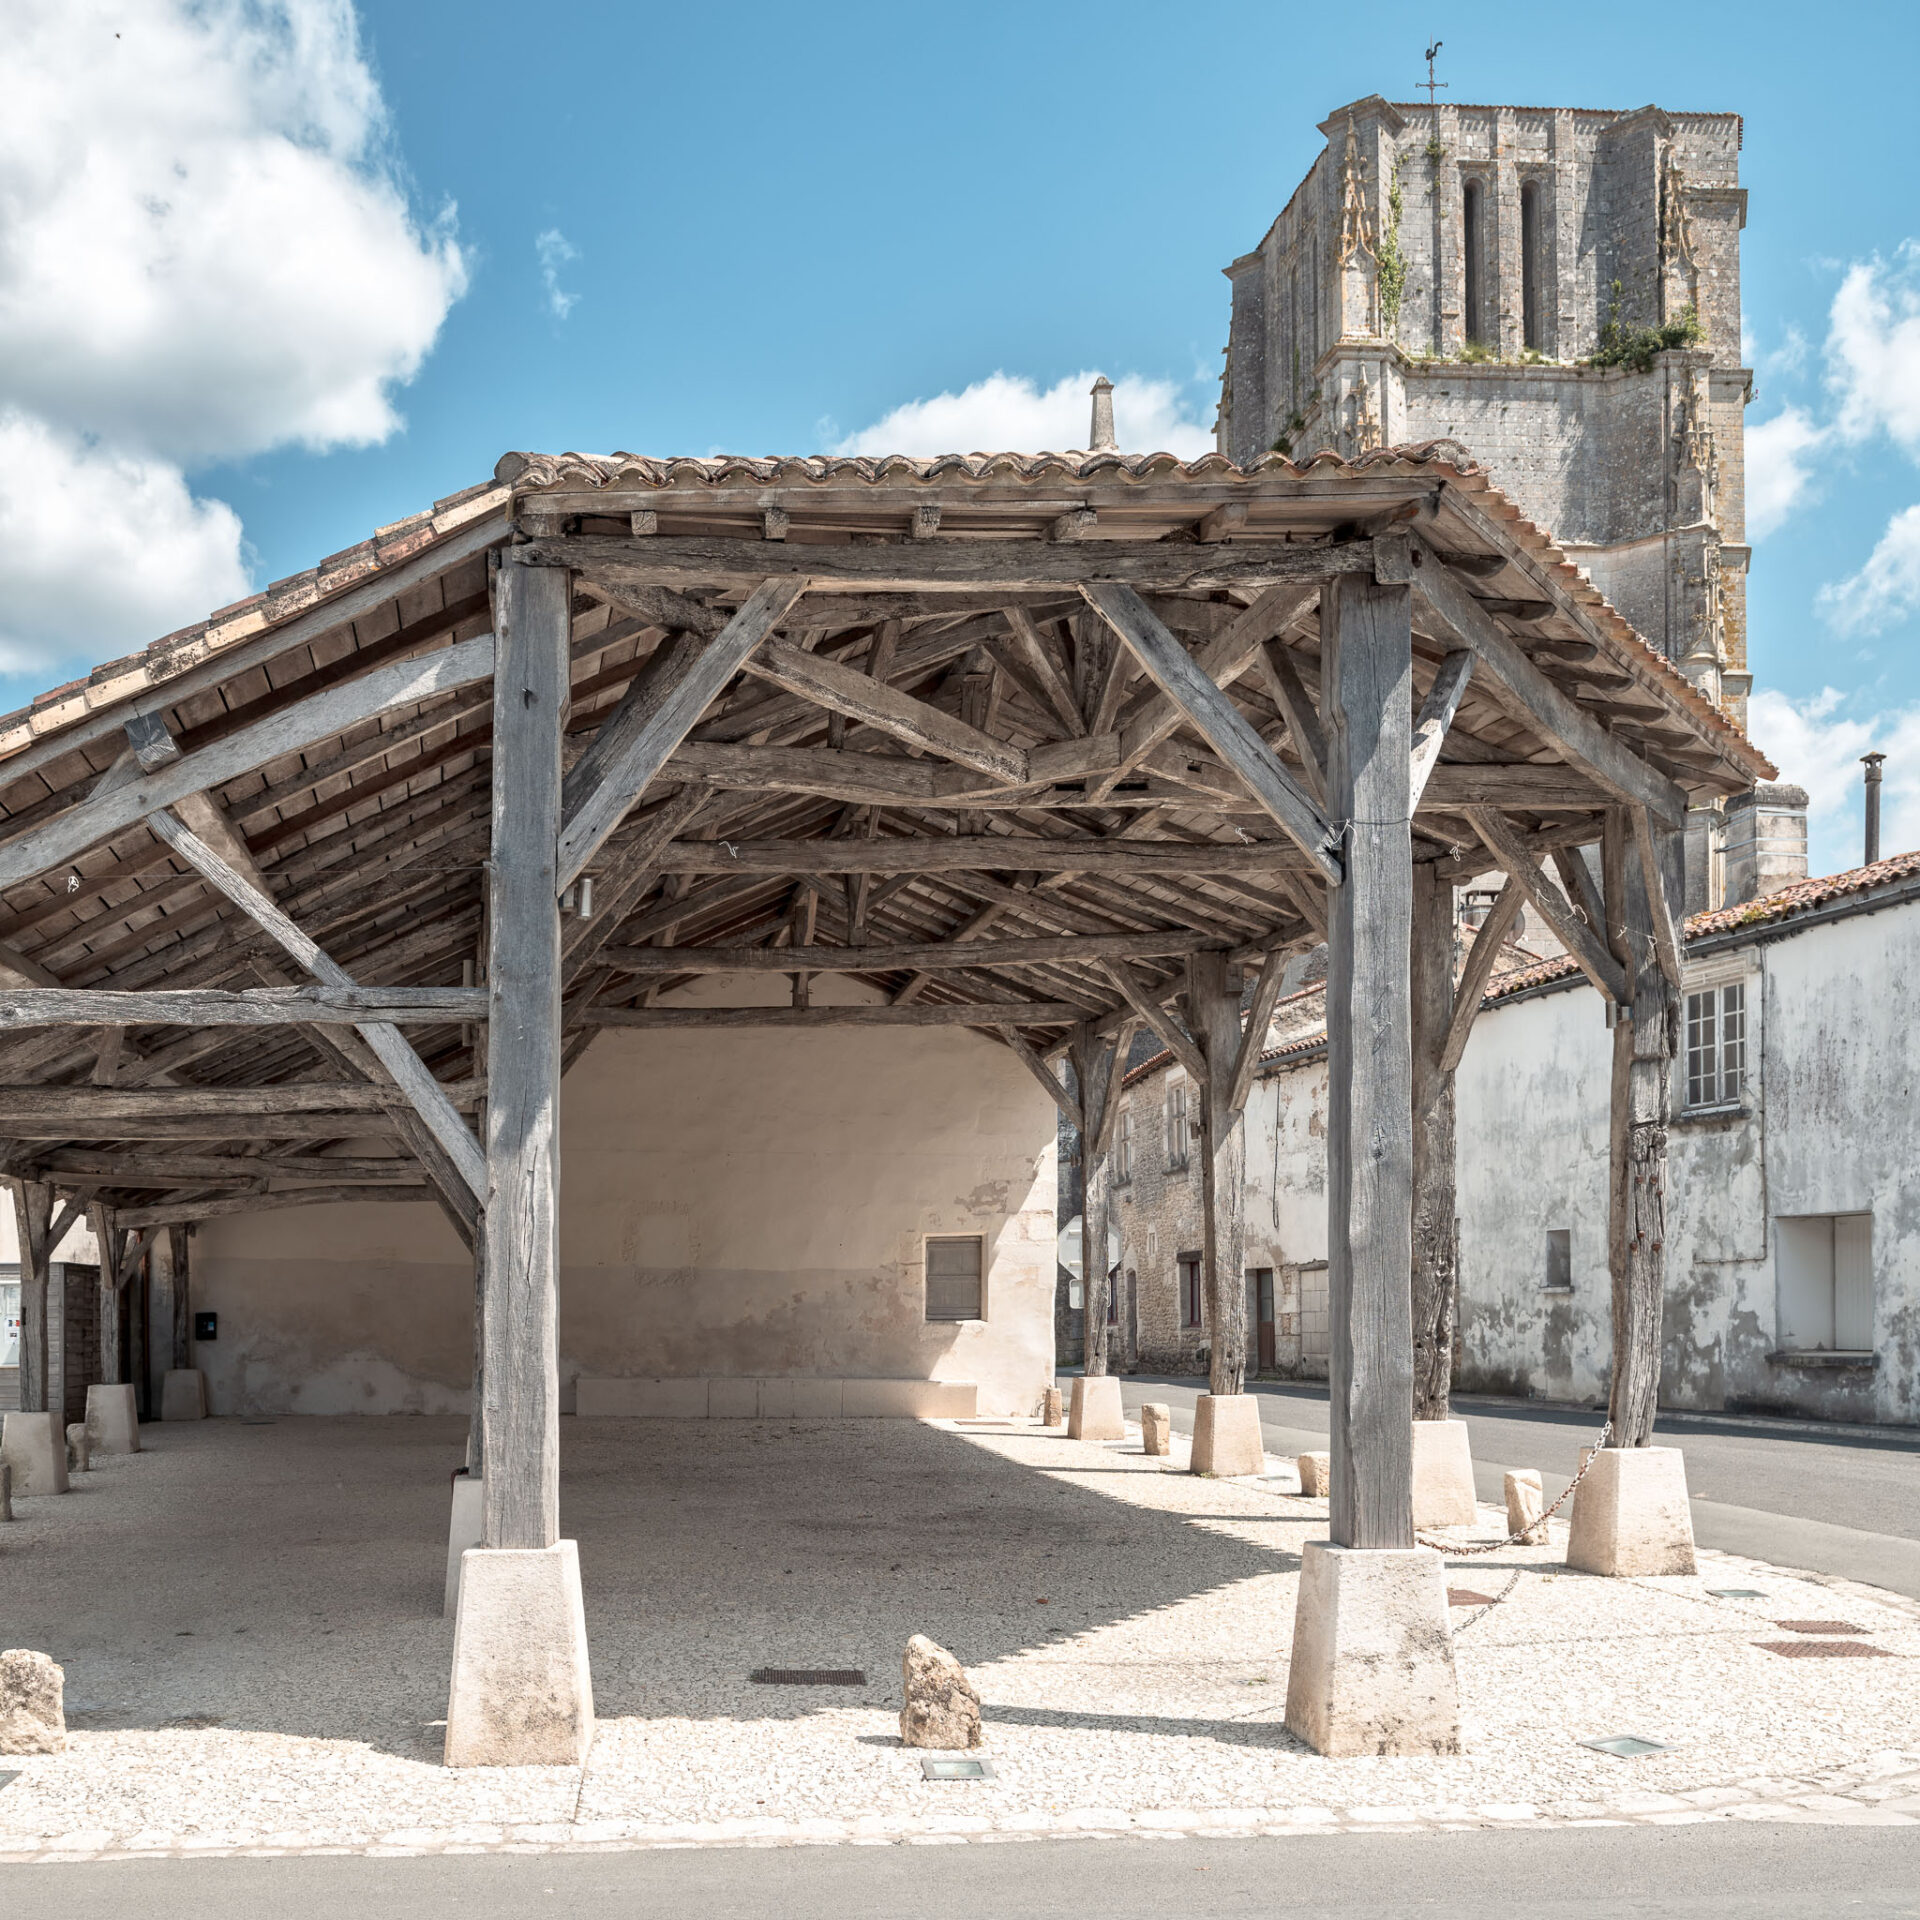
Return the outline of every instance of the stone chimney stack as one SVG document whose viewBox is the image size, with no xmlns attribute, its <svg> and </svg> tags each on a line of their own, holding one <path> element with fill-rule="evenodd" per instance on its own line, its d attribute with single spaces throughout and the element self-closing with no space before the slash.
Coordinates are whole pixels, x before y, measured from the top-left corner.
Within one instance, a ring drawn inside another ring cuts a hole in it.
<svg viewBox="0 0 1920 1920">
<path fill-rule="evenodd" d="M 1112 397 L 1113 387 L 1111 382 L 1102 374 L 1096 380 L 1092 389 L 1092 409 L 1089 450 L 1094 452 L 1117 451 Z"/>
<path fill-rule="evenodd" d="M 1725 812 L 1725 900 L 1719 904 L 1731 906 L 1768 896 L 1808 876 L 1807 793 L 1800 787 L 1782 784 L 1762 784 L 1727 801 Z"/>
<path fill-rule="evenodd" d="M 1882 764 L 1887 756 L 1879 752 L 1871 752 L 1861 759 L 1865 768 L 1864 783 L 1865 812 L 1864 865 L 1872 865 L 1880 859 L 1881 796 Z"/>
</svg>

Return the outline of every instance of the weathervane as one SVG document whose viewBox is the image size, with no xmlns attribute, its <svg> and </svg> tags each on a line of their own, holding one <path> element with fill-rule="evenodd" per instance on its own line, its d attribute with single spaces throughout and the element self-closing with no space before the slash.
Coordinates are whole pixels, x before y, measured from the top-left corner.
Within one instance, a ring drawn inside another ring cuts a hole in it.
<svg viewBox="0 0 1920 1920">
<path fill-rule="evenodd" d="M 1428 68 L 1428 80 L 1423 85 L 1428 92 L 1430 109 L 1437 108 L 1437 91 L 1446 90 L 1448 83 L 1437 82 L 1434 76 L 1435 60 L 1443 44 L 1441 40 L 1437 39 L 1426 49 L 1424 57 Z"/>
</svg>

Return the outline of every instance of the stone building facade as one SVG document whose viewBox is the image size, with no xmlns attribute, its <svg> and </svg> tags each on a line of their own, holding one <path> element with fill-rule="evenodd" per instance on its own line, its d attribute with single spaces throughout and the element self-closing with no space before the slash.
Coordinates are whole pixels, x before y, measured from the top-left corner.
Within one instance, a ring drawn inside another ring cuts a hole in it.
<svg viewBox="0 0 1920 1920">
<path fill-rule="evenodd" d="M 1500 488 L 1587 570 L 1611 603 L 1708 694 L 1741 719 L 1751 682 L 1746 666 L 1743 411 L 1753 385 L 1740 360 L 1741 121 L 1739 115 L 1393 103 L 1374 95 L 1338 110 L 1320 125 L 1327 144 L 1259 245 L 1227 267 L 1233 310 L 1216 440 L 1235 461 L 1452 438 L 1489 468 Z"/>
</svg>

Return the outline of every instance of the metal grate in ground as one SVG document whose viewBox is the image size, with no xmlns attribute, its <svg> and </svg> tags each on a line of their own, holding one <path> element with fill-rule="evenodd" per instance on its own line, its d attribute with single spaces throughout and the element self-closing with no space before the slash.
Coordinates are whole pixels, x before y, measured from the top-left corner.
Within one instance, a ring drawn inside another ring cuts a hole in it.
<svg viewBox="0 0 1920 1920">
<path fill-rule="evenodd" d="M 1862 1641 L 1839 1639 L 1754 1642 L 1761 1649 L 1789 1658 L 1892 1657 L 1886 1650 Z"/>
</svg>

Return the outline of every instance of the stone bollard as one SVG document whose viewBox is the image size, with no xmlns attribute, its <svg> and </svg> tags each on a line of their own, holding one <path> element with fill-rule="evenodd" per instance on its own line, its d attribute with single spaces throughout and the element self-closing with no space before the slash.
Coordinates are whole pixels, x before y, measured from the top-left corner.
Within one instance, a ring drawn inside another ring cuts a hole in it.
<svg viewBox="0 0 1920 1920">
<path fill-rule="evenodd" d="M 0 1459 L 0 1523 L 11 1522 L 13 1518 L 11 1503 L 12 1471 L 10 1464 Z"/>
<path fill-rule="evenodd" d="M 1196 1397 L 1190 1471 L 1200 1475 L 1224 1478 L 1256 1476 L 1264 1471 L 1265 1459 L 1257 1399 L 1249 1394 L 1219 1395 L 1204 1393 Z"/>
<path fill-rule="evenodd" d="M 207 1417 L 205 1375 L 199 1368 L 168 1370 L 163 1377 L 160 1416 L 163 1421 L 201 1420 Z"/>
<path fill-rule="evenodd" d="M 954 1749 L 978 1747 L 982 1742 L 978 1695 L 957 1658 L 925 1635 L 916 1634 L 909 1640 L 903 1656 L 903 1705 L 900 1721 L 902 1743 L 907 1747 Z"/>
<path fill-rule="evenodd" d="M 14 1648 L 0 1653 L 0 1755 L 56 1754 L 66 1750 L 63 1703 L 64 1670 L 46 1654 Z"/>
<path fill-rule="evenodd" d="M 70 1490 L 63 1437 L 55 1415 L 43 1412 L 9 1412 L 0 1418 L 0 1455 L 11 1465 L 14 1490 L 22 1496 L 65 1494 Z"/>
<path fill-rule="evenodd" d="M 1072 1380 L 1068 1422 L 1069 1437 L 1088 1440 L 1124 1440 L 1126 1429 L 1119 1381 L 1112 1376 L 1078 1376 Z"/>
<path fill-rule="evenodd" d="M 1508 1471 L 1503 1479 L 1509 1533 L 1522 1536 L 1527 1544 L 1545 1544 L 1548 1537 L 1547 1525 L 1543 1517 L 1545 1503 L 1541 1475 L 1537 1470 Z"/>
<path fill-rule="evenodd" d="M 1597 1449 L 1573 1499 L 1566 1564 L 1574 1570 L 1614 1577 L 1692 1574 L 1697 1570 L 1690 1506 L 1681 1451 L 1675 1447 Z"/>
<path fill-rule="evenodd" d="M 1327 1498 L 1330 1491 L 1330 1454 L 1326 1452 L 1312 1452 L 1299 1455 L 1296 1462 L 1303 1497 Z"/>
<path fill-rule="evenodd" d="M 139 1452 L 141 1447 L 134 1387 L 129 1383 L 89 1385 L 86 1391 L 86 1420 L 91 1450 L 102 1454 Z"/>
<path fill-rule="evenodd" d="M 1171 1429 L 1170 1408 L 1166 1403 L 1146 1403 L 1139 1410 L 1144 1453 L 1153 1456 L 1165 1456 L 1170 1454 Z"/>
<path fill-rule="evenodd" d="M 1467 1425 L 1461 1420 L 1414 1420 L 1412 1427 L 1412 1516 L 1415 1529 L 1474 1525 L 1477 1518 L 1476 1497 Z"/>
<path fill-rule="evenodd" d="M 1042 1406 L 1042 1424 L 1047 1427 L 1058 1427 L 1063 1423 L 1064 1415 L 1062 1394 L 1057 1387 L 1049 1387 L 1044 1391 Z"/>
<path fill-rule="evenodd" d="M 68 1424 L 65 1429 L 65 1437 L 69 1472 L 90 1472 L 91 1446 L 88 1430 L 84 1422 Z"/>
</svg>

